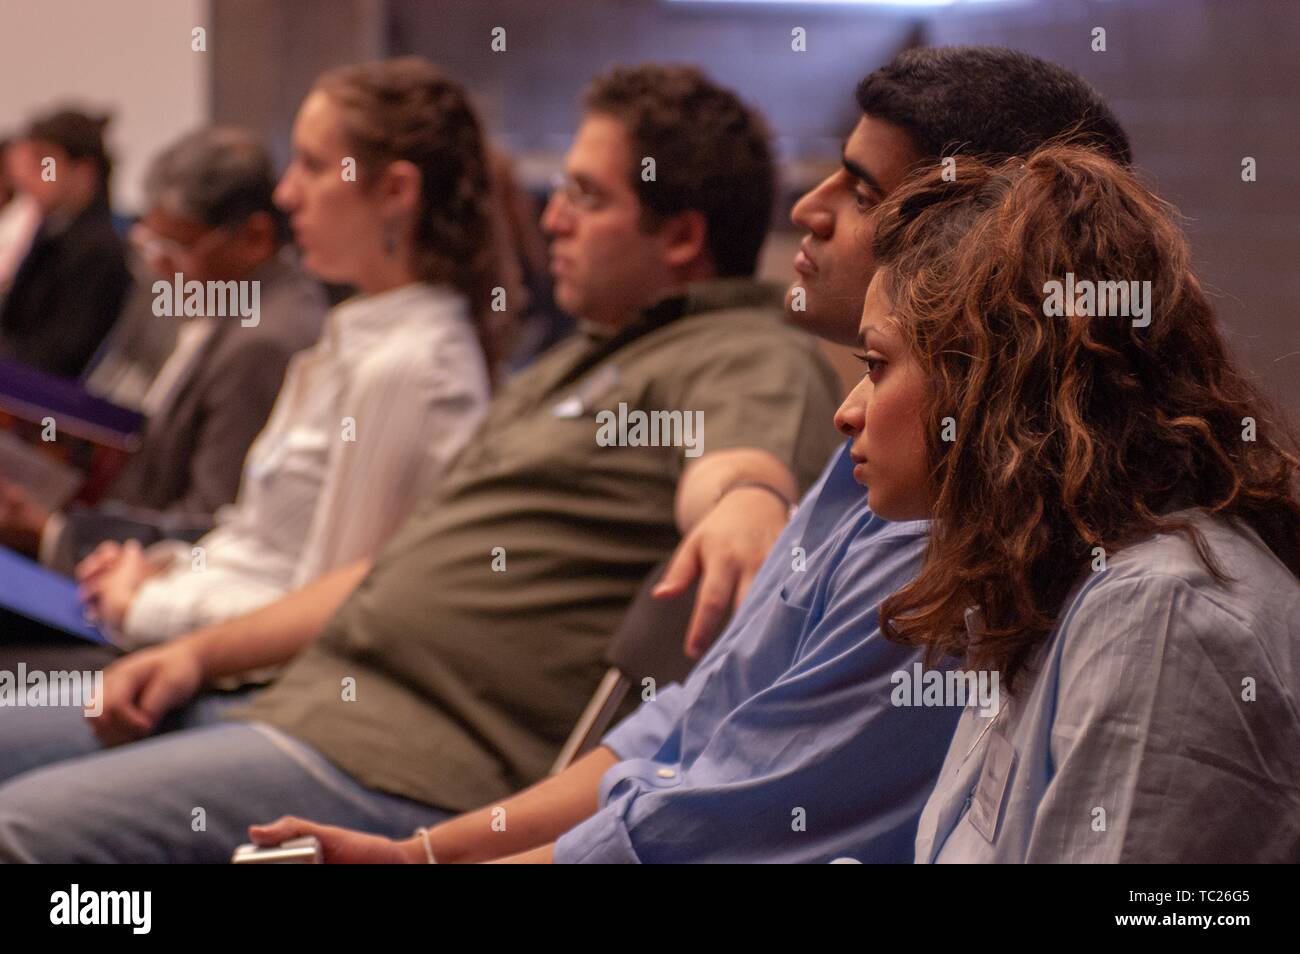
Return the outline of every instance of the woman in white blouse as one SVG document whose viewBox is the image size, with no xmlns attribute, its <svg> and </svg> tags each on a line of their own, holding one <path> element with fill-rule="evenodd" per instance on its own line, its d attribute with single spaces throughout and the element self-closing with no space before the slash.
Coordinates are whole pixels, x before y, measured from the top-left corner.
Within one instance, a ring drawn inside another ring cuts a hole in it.
<svg viewBox="0 0 1300 954">
<path fill-rule="evenodd" d="M 195 545 L 166 542 L 144 551 L 136 544 L 102 546 L 77 569 L 87 607 L 121 647 L 152 644 L 265 605 L 322 573 L 375 553 L 434 483 L 483 418 L 495 359 L 487 321 L 498 268 L 486 156 L 480 126 L 461 88 L 421 59 L 404 58 L 336 69 L 321 76 L 299 110 L 293 129 L 293 160 L 278 186 L 275 200 L 288 214 L 307 269 L 326 281 L 353 285 L 360 292 L 331 311 L 320 343 L 294 357 L 268 423 L 248 452 L 236 503 L 217 512 L 216 527 Z"/>
</svg>

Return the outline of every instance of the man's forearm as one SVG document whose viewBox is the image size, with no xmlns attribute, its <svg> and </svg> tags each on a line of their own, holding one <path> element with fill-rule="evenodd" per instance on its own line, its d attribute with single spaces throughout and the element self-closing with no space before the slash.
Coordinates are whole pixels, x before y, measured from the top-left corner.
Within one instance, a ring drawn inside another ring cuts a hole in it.
<svg viewBox="0 0 1300 954">
<path fill-rule="evenodd" d="M 438 863 L 476 863 L 502 858 L 548 844 L 596 812 L 600 780 L 606 770 L 619 760 L 610 749 L 602 746 L 577 761 L 561 774 L 544 780 L 503 802 L 464 814 L 439 825 L 429 832 L 430 844 Z"/>
<path fill-rule="evenodd" d="M 763 450 L 745 448 L 717 451 L 706 454 L 690 464 L 684 472 L 679 482 L 675 505 L 675 515 L 679 531 L 684 535 L 715 505 L 719 494 L 738 481 L 746 480 L 768 485 L 790 502 L 796 501 L 798 490 L 794 476 L 786 465 L 773 455 Z"/>
<path fill-rule="evenodd" d="M 198 656 L 207 680 L 288 662 L 312 641 L 368 572 L 371 561 L 366 559 L 325 574 L 291 594 L 254 612 L 195 632 L 185 637 Z"/>
</svg>

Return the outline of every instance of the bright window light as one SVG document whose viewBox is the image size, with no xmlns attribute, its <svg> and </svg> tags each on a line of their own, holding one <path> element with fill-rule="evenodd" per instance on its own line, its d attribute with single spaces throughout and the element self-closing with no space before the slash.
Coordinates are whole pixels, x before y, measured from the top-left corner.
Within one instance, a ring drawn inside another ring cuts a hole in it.
<svg viewBox="0 0 1300 954">
<path fill-rule="evenodd" d="M 961 4 L 1007 2 L 1007 0 L 669 0 L 667 2 L 685 4 L 723 3 L 740 4 L 765 4 L 787 6 L 826 6 L 830 5 L 847 6 L 935 7 L 951 6 Z"/>
</svg>

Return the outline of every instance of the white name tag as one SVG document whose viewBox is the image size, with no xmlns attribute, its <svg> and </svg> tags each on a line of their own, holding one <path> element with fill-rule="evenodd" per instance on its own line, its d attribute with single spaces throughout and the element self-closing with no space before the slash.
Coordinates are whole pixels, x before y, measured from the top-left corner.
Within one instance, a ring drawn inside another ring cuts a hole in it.
<svg viewBox="0 0 1300 954">
<path fill-rule="evenodd" d="M 972 825 L 981 836 L 991 844 L 995 841 L 1002 811 L 1017 758 L 1016 750 L 1000 733 L 993 731 L 990 735 L 980 776 L 968 817 Z"/>
<path fill-rule="evenodd" d="M 574 418 L 582 416 L 619 384 L 621 378 L 617 365 L 607 364 L 591 375 L 589 379 L 580 386 L 571 394 L 553 405 L 551 411 L 556 418 Z"/>
</svg>

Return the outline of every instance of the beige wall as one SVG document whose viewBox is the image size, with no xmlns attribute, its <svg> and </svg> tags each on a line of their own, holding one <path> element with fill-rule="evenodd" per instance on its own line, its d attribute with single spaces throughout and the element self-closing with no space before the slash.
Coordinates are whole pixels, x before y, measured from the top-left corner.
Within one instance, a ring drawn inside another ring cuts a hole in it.
<svg viewBox="0 0 1300 954">
<path fill-rule="evenodd" d="M 124 212 L 136 212 L 143 170 L 152 154 L 172 139 L 208 118 L 208 71 L 210 54 L 191 51 L 191 30 L 207 26 L 208 3 L 197 0 L 0 0 L 0 135 L 11 133 L 34 113 L 69 100 L 115 113 L 108 135 L 117 162 L 113 183 L 115 207 Z M 209 36 L 209 51 L 216 38 Z"/>
</svg>

